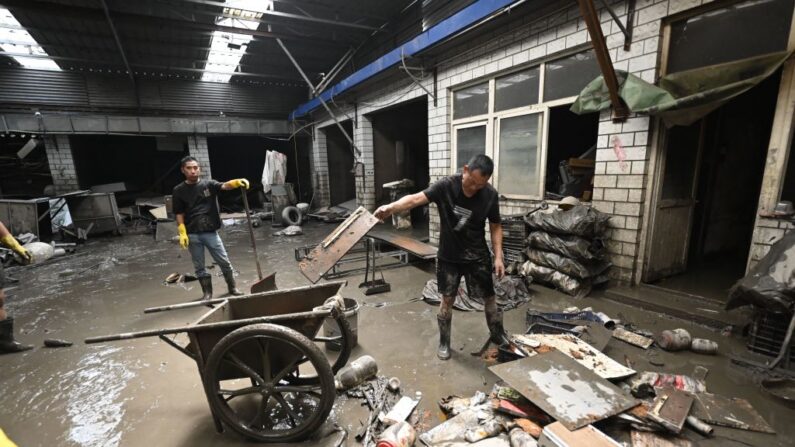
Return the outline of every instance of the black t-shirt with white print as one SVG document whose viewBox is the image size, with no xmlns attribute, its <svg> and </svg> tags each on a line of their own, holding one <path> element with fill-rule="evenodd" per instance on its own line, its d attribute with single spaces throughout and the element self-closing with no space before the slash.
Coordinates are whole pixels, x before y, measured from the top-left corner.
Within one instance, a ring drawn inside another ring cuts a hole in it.
<svg viewBox="0 0 795 447">
<path fill-rule="evenodd" d="M 221 189 L 223 183 L 210 179 L 202 179 L 193 185 L 183 181 L 173 189 L 172 206 L 174 214 L 184 214 L 186 229 L 188 233 L 198 233 L 218 230 L 221 226 L 221 222 L 216 198 Z"/>
<path fill-rule="evenodd" d="M 485 221 L 488 217 L 490 223 L 501 223 L 500 217 L 498 193 L 490 184 L 478 191 L 471 197 L 466 197 L 463 191 L 461 173 L 438 180 L 423 191 L 429 201 L 437 205 L 440 216 L 441 226 L 438 258 L 446 262 L 465 263 L 481 261 L 490 257 L 490 253 L 485 238 Z"/>
</svg>

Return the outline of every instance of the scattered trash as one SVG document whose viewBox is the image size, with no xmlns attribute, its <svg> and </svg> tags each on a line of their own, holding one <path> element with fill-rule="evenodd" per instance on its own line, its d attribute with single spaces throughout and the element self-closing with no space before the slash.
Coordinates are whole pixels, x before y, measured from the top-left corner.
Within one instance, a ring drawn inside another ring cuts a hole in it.
<svg viewBox="0 0 795 447">
<path fill-rule="evenodd" d="M 73 345 L 73 343 L 69 341 L 60 339 L 45 339 L 43 343 L 45 347 L 53 348 L 62 347 L 69 347 Z"/>
<path fill-rule="evenodd" d="M 690 349 L 694 352 L 702 354 L 713 355 L 717 354 L 718 348 L 718 343 L 710 340 L 698 338 L 693 338 L 691 344 Z"/>
<path fill-rule="evenodd" d="M 580 447 L 584 446 L 593 447 L 621 447 L 621 445 L 591 425 L 571 431 L 559 421 L 545 427 L 539 440 L 538 445 L 546 447 Z"/>
<path fill-rule="evenodd" d="M 401 384 L 399 378 L 395 377 L 391 377 L 388 381 L 388 389 L 393 392 L 395 392 L 399 391 Z"/>
<path fill-rule="evenodd" d="M 511 430 L 509 434 L 510 443 L 511 447 L 536 447 L 538 444 L 536 440 L 528 433 L 521 428 L 517 427 Z"/>
<path fill-rule="evenodd" d="M 413 446 L 416 438 L 416 433 L 412 425 L 404 421 L 400 421 L 384 430 L 378 439 L 376 447 L 408 447 Z"/>
<path fill-rule="evenodd" d="M 608 356 L 600 352 L 582 340 L 570 334 L 529 334 L 525 335 L 516 335 L 512 337 L 518 343 L 530 347 L 530 342 L 540 343 L 540 348 L 536 348 L 537 353 L 552 348 L 573 359 L 578 363 L 603 379 L 614 380 L 629 377 L 637 372 L 619 363 Z"/>
<path fill-rule="evenodd" d="M 657 396 L 654 386 L 648 383 L 641 382 L 632 387 L 631 388 L 630 393 L 635 397 L 641 399 L 645 399 Z"/>
<path fill-rule="evenodd" d="M 795 232 L 788 232 L 770 248 L 769 252 L 741 279 L 730 290 L 726 309 L 729 310 L 749 304 L 759 308 L 781 313 L 789 314 L 795 303 L 795 296 L 793 292 L 795 286 Z"/>
<path fill-rule="evenodd" d="M 637 401 L 622 390 L 571 358 L 555 350 L 519 360 L 489 367 L 490 370 L 530 401 L 549 414 L 567 427 L 574 430 L 622 412 L 637 405 Z"/>
<path fill-rule="evenodd" d="M 632 430 L 631 435 L 632 447 L 691 447 L 692 443 L 688 440 L 680 437 L 665 436 L 665 437 L 657 433 L 648 431 Z"/>
<path fill-rule="evenodd" d="M 715 430 L 711 426 L 692 415 L 687 415 L 686 422 L 689 427 L 701 434 L 705 436 L 711 436 Z"/>
<path fill-rule="evenodd" d="M 628 331 L 623 328 L 615 328 L 612 334 L 613 337 L 643 349 L 647 349 L 654 343 L 653 339 L 642 336 L 633 332 Z"/>
<path fill-rule="evenodd" d="M 301 227 L 297 225 L 291 225 L 280 231 L 275 232 L 274 235 L 279 236 L 293 236 L 302 235 L 303 231 Z"/>
<path fill-rule="evenodd" d="M 704 382 L 695 378 L 683 375 L 652 372 L 643 372 L 629 380 L 629 384 L 633 389 L 639 386 L 643 383 L 647 383 L 657 389 L 668 387 L 672 387 L 684 391 L 691 393 L 706 393 L 706 386 Z"/>
<path fill-rule="evenodd" d="M 382 422 L 388 425 L 395 424 L 406 420 L 411 413 L 418 404 L 419 402 L 405 396 L 403 396 L 382 419 Z"/>
<path fill-rule="evenodd" d="M 479 424 L 479 426 L 468 429 L 464 436 L 465 440 L 471 443 L 474 443 L 487 438 L 493 437 L 499 434 L 503 431 L 503 427 L 499 420 L 491 419 Z"/>
<path fill-rule="evenodd" d="M 378 366 L 374 358 L 368 355 L 364 355 L 353 361 L 347 366 L 338 371 L 335 378 L 335 385 L 338 390 L 343 390 L 351 388 L 376 375 L 378 371 Z"/>
<path fill-rule="evenodd" d="M 475 395 L 469 398 L 465 398 L 457 396 L 450 396 L 446 398 L 442 398 L 439 403 L 440 408 L 449 415 L 455 416 L 470 408 L 476 407 L 485 403 L 487 396 L 482 391 L 478 391 Z"/>
<path fill-rule="evenodd" d="M 659 346 L 665 350 L 670 351 L 679 351 L 689 349 L 691 345 L 692 341 L 690 333 L 687 330 L 679 328 L 681 329 L 667 330 L 662 331 L 659 337 L 658 342 Z"/>
<path fill-rule="evenodd" d="M 539 425 L 532 421 L 524 418 L 520 418 L 513 420 L 519 428 L 534 438 L 538 439 L 541 435 L 543 428 Z"/>
<path fill-rule="evenodd" d="M 33 264 L 38 264 L 43 262 L 53 257 L 55 252 L 55 248 L 51 245 L 47 243 L 41 242 L 32 242 L 22 245 L 30 254 L 32 258 L 30 262 Z"/>
<path fill-rule="evenodd" d="M 170 274 L 165 278 L 164 283 L 169 284 L 189 282 L 197 280 L 197 278 L 194 274 L 188 273 L 180 273 L 176 272 Z"/>
</svg>

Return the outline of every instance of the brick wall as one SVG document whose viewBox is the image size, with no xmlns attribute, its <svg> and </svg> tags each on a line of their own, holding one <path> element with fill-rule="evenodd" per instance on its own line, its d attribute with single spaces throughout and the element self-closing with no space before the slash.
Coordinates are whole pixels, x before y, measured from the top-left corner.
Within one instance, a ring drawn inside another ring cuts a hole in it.
<svg viewBox="0 0 795 447">
<path fill-rule="evenodd" d="M 429 173 L 431 182 L 451 173 L 450 90 L 468 82 L 490 78 L 506 70 L 535 65 L 588 43 L 590 39 L 576 3 L 545 17 L 525 17 L 514 21 L 501 28 L 498 35 L 490 35 L 479 40 L 460 38 L 457 46 L 438 58 L 437 71 L 437 106 L 428 98 Z M 648 200 L 646 188 L 650 153 L 650 118 L 643 116 L 633 116 L 622 123 L 613 123 L 608 110 L 600 115 L 597 146 L 594 206 L 612 216 L 608 238 L 609 253 L 615 267 L 611 272 L 614 278 L 626 281 L 637 281 L 644 204 Z M 661 18 L 710 2 L 699 0 L 637 0 L 632 43 L 628 51 L 623 50 L 624 37 L 605 9 L 600 10 L 600 20 L 615 67 L 632 73 L 649 82 L 654 82 L 657 74 L 660 49 Z M 361 128 L 367 113 L 424 95 L 425 91 L 411 84 L 404 75 L 398 74 L 372 87 L 355 99 L 358 107 L 336 101 L 344 113 L 350 116 L 356 114 Z M 355 129 L 357 145 L 363 150 L 365 166 L 372 165 L 372 141 L 371 132 L 365 123 L 364 129 Z M 524 213 L 535 205 L 532 201 L 501 200 L 502 214 Z M 432 206 L 429 232 L 432 243 L 438 242 L 439 219 Z M 626 1 L 611 3 L 622 24 L 626 22 Z M 433 91 L 432 77 L 423 80 L 426 89 Z M 621 161 L 615 148 L 617 142 L 623 150 Z M 359 199 L 369 205 L 366 193 Z M 317 126 L 327 125 L 333 121 L 328 120 Z"/>
<path fill-rule="evenodd" d="M 196 158 L 201 169 L 201 174 L 202 178 L 212 178 L 210 162 L 207 142 L 207 138 L 204 136 L 188 136 L 188 147 L 190 155 Z"/>
<path fill-rule="evenodd" d="M 48 136 L 44 138 L 45 148 L 49 166 L 56 194 L 62 194 L 80 189 L 74 163 L 69 137 L 64 135 Z"/>
</svg>

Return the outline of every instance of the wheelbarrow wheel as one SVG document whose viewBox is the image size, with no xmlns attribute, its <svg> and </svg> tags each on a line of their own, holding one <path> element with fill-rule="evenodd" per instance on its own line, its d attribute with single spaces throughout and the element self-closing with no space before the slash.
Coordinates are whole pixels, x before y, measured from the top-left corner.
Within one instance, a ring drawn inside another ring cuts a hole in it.
<svg viewBox="0 0 795 447">
<path fill-rule="evenodd" d="M 344 314 L 340 312 L 334 319 L 339 331 L 340 335 L 333 340 L 340 344 L 340 349 L 337 357 L 331 365 L 332 373 L 335 374 L 343 367 L 347 364 L 354 346 L 354 342 L 352 330 L 349 322 Z M 314 374 L 300 374 L 296 371 L 288 376 L 287 380 L 294 384 L 310 384 L 319 383 L 318 375 Z M 318 337 L 313 340 L 319 343 L 329 343 L 328 339 Z"/>
<path fill-rule="evenodd" d="M 213 348 L 206 363 L 204 373 L 204 388 L 213 411 L 231 430 L 251 439 L 264 442 L 293 442 L 303 440 L 312 434 L 324 423 L 331 411 L 336 394 L 332 370 L 324 354 L 310 339 L 298 332 L 287 327 L 271 324 L 256 324 L 240 328 L 223 337 Z M 313 381 L 302 381 L 302 371 L 311 371 Z"/>
</svg>

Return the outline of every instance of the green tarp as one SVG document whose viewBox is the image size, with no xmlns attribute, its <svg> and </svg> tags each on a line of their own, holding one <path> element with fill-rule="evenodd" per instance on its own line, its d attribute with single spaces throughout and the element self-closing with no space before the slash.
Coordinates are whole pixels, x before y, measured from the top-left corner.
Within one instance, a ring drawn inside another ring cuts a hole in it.
<svg viewBox="0 0 795 447">
<path fill-rule="evenodd" d="M 660 116 L 668 127 L 676 125 L 689 125 L 706 115 L 734 97 L 750 89 L 771 75 L 791 56 L 792 52 L 778 52 L 756 57 L 670 74 L 661 78 L 658 86 L 652 85 L 633 75 L 621 70 L 615 70 L 619 83 L 619 95 L 632 112 Z M 611 104 L 608 90 L 601 75 L 584 88 L 570 109 L 574 113 L 581 114 L 601 111 L 610 108 Z"/>
</svg>

